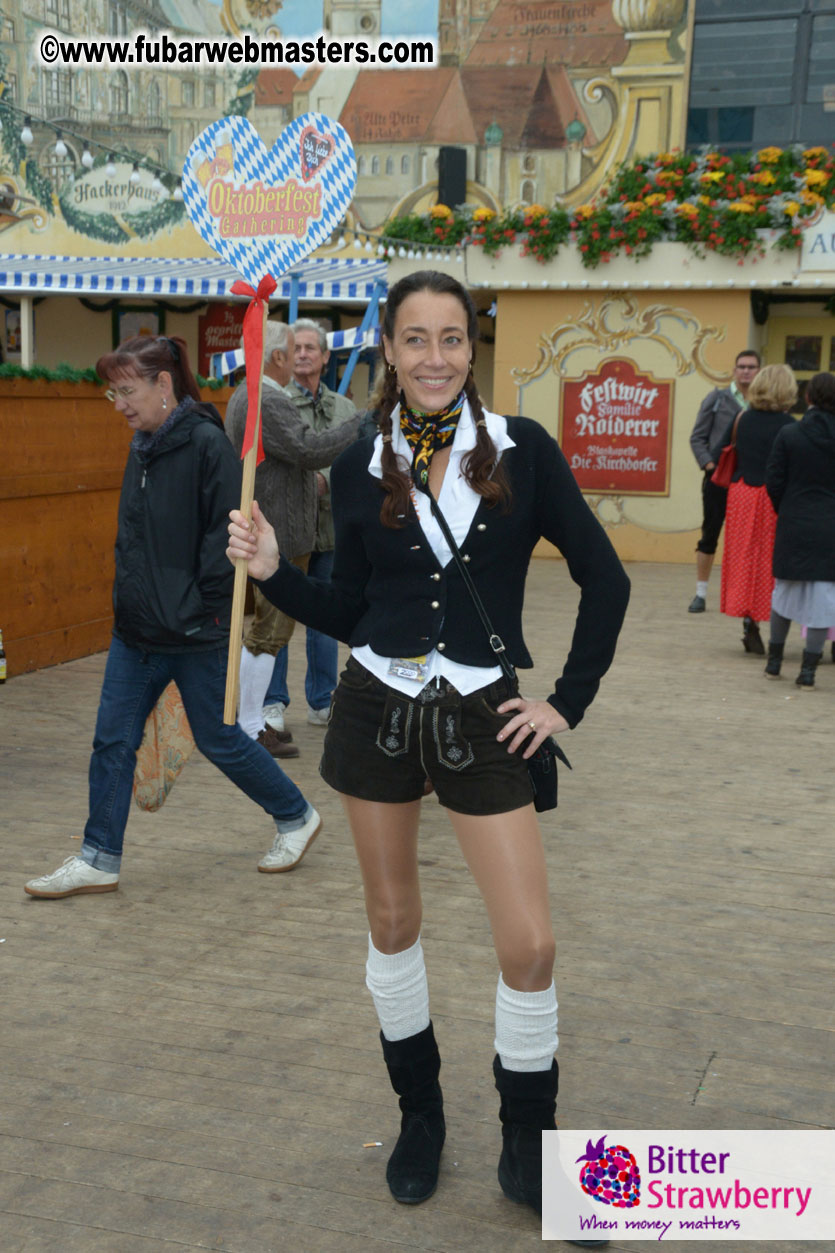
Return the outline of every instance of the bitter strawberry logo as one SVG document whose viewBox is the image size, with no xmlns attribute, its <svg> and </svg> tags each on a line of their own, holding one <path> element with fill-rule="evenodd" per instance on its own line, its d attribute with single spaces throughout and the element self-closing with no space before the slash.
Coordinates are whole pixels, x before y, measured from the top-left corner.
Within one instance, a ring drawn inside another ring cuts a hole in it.
<svg viewBox="0 0 835 1253">
<path fill-rule="evenodd" d="M 604 1134 L 596 1144 L 588 1140 L 585 1154 L 575 1160 L 583 1163 L 580 1174 L 580 1182 L 582 1191 L 598 1202 L 618 1208 L 633 1208 L 640 1204 L 640 1172 L 634 1155 L 624 1145 L 610 1145 L 607 1149 Z"/>
</svg>

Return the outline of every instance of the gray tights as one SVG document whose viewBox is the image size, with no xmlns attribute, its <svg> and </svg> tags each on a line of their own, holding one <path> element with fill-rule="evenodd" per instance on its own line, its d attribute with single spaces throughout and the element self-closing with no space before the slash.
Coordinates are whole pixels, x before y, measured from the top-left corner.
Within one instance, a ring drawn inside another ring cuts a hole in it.
<svg viewBox="0 0 835 1253">
<path fill-rule="evenodd" d="M 770 620 L 770 643 L 783 644 L 786 640 L 791 623 L 791 619 L 784 617 L 772 609 Z M 805 651 L 820 656 L 823 651 L 829 628 L 823 628 L 807 628 L 807 634 L 805 644 Z"/>
</svg>

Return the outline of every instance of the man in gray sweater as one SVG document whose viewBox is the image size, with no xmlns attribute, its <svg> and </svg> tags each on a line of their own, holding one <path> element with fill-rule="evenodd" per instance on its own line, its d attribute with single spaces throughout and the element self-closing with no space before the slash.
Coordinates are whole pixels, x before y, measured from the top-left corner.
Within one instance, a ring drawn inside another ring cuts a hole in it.
<svg viewBox="0 0 835 1253">
<path fill-rule="evenodd" d="M 299 567 L 307 571 L 317 527 L 318 505 L 317 470 L 329 465 L 339 453 L 356 438 L 358 422 L 353 416 L 336 427 L 317 432 L 303 422 L 285 389 L 292 376 L 294 353 L 293 331 L 282 322 L 268 321 L 265 328 L 262 400 L 262 437 L 266 457 L 255 473 L 255 498 L 275 529 L 281 553 Z M 272 676 L 275 655 L 289 642 L 295 623 L 254 589 L 255 617 L 245 636 L 241 657 L 239 720 L 244 730 L 279 758 L 299 755 L 287 732 L 278 733 L 264 724 L 263 702 Z M 240 384 L 228 403 L 225 431 L 240 454 L 246 424 L 247 394 L 245 381 Z"/>
<path fill-rule="evenodd" d="M 731 384 L 727 389 L 714 388 L 702 401 L 690 439 L 691 449 L 703 474 L 702 489 L 703 515 L 702 533 L 697 544 L 697 578 L 696 593 L 688 608 L 689 613 L 705 612 L 708 582 L 725 516 L 727 490 L 714 484 L 711 479 L 715 466 L 710 450 L 724 433 L 735 414 L 747 406 L 747 391 L 760 367 L 760 356 L 755 350 L 745 350 L 737 354 Z"/>
</svg>

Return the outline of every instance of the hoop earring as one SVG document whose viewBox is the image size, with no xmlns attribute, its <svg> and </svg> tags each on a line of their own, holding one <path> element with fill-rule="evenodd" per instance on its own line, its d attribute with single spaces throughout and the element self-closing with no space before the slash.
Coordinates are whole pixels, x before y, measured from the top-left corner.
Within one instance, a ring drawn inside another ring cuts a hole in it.
<svg viewBox="0 0 835 1253">
<path fill-rule="evenodd" d="M 397 371 L 397 367 L 394 363 L 387 361 L 387 372 L 392 375 L 396 375 Z"/>
</svg>

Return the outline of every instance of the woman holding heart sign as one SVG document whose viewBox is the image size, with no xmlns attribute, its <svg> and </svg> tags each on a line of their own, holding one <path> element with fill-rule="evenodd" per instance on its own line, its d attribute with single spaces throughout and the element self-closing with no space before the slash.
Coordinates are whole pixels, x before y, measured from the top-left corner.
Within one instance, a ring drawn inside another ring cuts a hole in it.
<svg viewBox="0 0 835 1253">
<path fill-rule="evenodd" d="M 264 594 L 293 618 L 350 644 L 353 652 L 334 695 L 320 773 L 341 794 L 363 876 L 370 930 L 366 977 L 380 1021 L 383 1053 L 402 1113 L 400 1137 L 387 1166 L 387 1181 L 396 1200 L 416 1204 L 435 1192 L 445 1131 L 439 1070 L 420 935 L 421 903 L 418 870 L 418 825 L 425 780 L 430 779 L 485 901 L 499 964 L 494 1072 L 504 1133 L 498 1180 L 507 1196 L 541 1211 L 540 1130 L 555 1127 L 557 1006 L 552 970 L 554 952 L 544 855 L 527 762 L 549 736 L 577 726 L 611 662 L 628 597 L 628 581 L 608 539 L 586 504 L 556 443 L 537 422 L 487 412 L 479 400 L 472 371 L 478 335 L 476 310 L 465 287 L 444 274 L 426 270 L 401 279 L 388 293 L 383 328 L 385 383 L 378 415 L 379 434 L 360 439 L 337 458 L 330 475 L 336 550 L 331 584 L 308 579 L 279 554 L 272 529 L 255 505 L 252 531 L 239 511 L 231 513 L 229 557 L 246 559 Z M 521 624 L 525 575 L 533 548 L 542 535 L 559 547 L 581 592 L 571 651 L 551 695 L 526 699 L 497 660 L 502 648 L 515 666 L 531 667 Z M 492 642 L 468 590 L 466 568 L 492 625 Z"/>
</svg>

